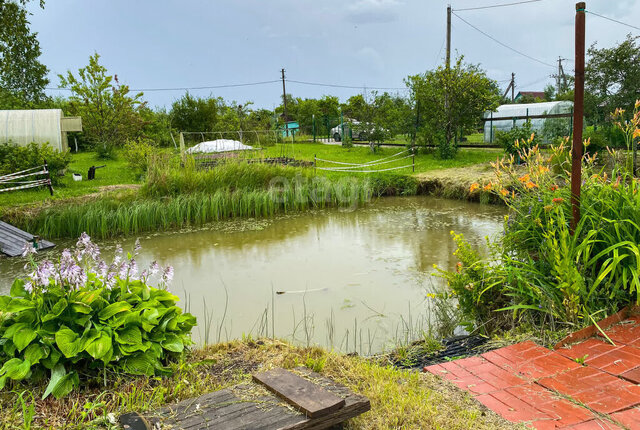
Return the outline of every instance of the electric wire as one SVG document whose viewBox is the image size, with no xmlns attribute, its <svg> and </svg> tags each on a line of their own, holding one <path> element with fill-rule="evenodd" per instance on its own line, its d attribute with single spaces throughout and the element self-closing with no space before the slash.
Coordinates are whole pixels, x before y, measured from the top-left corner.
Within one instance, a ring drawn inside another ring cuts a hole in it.
<svg viewBox="0 0 640 430">
<path fill-rule="evenodd" d="M 278 83 L 282 80 L 272 80 L 270 81 L 266 81 L 245 83 L 233 84 L 215 85 L 209 86 L 187 87 L 161 88 L 131 88 L 130 91 L 147 92 L 172 91 L 182 91 L 195 90 L 212 89 L 229 88 L 251 86 L 263 85 L 267 84 Z M 72 91 L 67 88 L 45 88 L 48 90 Z"/>
<path fill-rule="evenodd" d="M 305 85 L 317 86 L 338 88 L 357 89 L 362 89 L 363 85 L 356 86 L 322 83 L 302 81 L 286 79 L 285 81 L 289 83 L 293 83 Z M 408 90 L 408 87 L 373 87 L 367 86 L 366 89 L 379 90 Z"/>
<path fill-rule="evenodd" d="M 494 5 L 490 5 L 478 7 L 465 8 L 461 9 L 453 9 L 451 10 L 460 11 L 468 11 L 486 9 L 496 8 L 510 6 L 525 4 L 529 3 L 533 3 L 543 1 L 541 0 L 524 0 L 526 1 L 521 1 L 517 2 L 501 4 Z"/>
<path fill-rule="evenodd" d="M 640 27 L 634 26 L 618 20 L 602 15 L 592 12 L 588 10 L 585 10 L 585 12 L 610 21 L 625 26 L 638 30 L 640 30 Z"/>
<path fill-rule="evenodd" d="M 463 18 L 456 14 L 452 12 L 452 14 L 469 26 L 495 42 L 508 49 L 518 54 L 531 60 L 555 69 L 556 66 L 543 61 L 522 52 L 516 49 L 509 46 L 493 37 L 467 21 Z"/>
</svg>

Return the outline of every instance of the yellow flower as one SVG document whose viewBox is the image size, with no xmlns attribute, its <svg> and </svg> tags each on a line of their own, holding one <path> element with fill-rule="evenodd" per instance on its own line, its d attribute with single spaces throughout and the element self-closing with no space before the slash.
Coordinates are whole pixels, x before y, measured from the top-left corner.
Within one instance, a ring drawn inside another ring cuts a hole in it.
<svg viewBox="0 0 640 430">
<path fill-rule="evenodd" d="M 473 183 L 470 187 L 470 193 L 472 193 L 478 189 L 480 188 L 478 187 L 480 187 L 478 183 Z"/>
<path fill-rule="evenodd" d="M 635 108 L 637 109 L 640 108 L 640 100 L 636 100 L 635 104 Z"/>
<path fill-rule="evenodd" d="M 530 181 L 526 183 L 526 187 L 529 189 L 535 188 L 539 186 L 538 185 Z"/>
<path fill-rule="evenodd" d="M 523 182 L 521 183 L 525 183 L 529 181 L 530 181 L 530 177 L 529 174 L 527 174 L 519 178 L 519 181 Z"/>
<path fill-rule="evenodd" d="M 505 197 L 509 194 L 508 190 L 507 190 L 503 188 L 500 192 L 503 197 Z"/>
<path fill-rule="evenodd" d="M 544 205 L 544 210 L 548 212 L 549 211 L 554 207 L 550 205 L 546 205 L 545 207 Z"/>
</svg>

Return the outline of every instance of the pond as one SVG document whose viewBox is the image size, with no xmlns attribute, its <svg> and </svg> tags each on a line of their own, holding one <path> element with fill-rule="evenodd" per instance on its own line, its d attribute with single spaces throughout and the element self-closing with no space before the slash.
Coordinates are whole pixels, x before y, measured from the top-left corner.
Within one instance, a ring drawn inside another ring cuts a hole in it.
<svg viewBox="0 0 640 430">
<path fill-rule="evenodd" d="M 140 236 L 142 248 L 137 262 L 142 269 L 156 259 L 161 265 L 172 264 L 176 271 L 170 290 L 181 298 L 181 306 L 197 316 L 199 324 L 194 331 L 194 339 L 199 343 L 211 343 L 248 335 L 286 338 L 300 344 L 315 344 L 344 351 L 371 354 L 415 338 L 434 321 L 433 301 L 425 295 L 444 288 L 444 280 L 433 276 L 435 266 L 451 269 L 457 264 L 450 232 L 462 233 L 475 245 L 482 248 L 486 237 L 501 234 L 505 208 L 427 197 L 381 198 L 353 212 L 335 209 L 305 212 L 266 219 L 232 220 L 211 224 L 202 229 L 165 232 Z M 24 274 L 24 260 L 0 258 L 0 293 L 7 294 L 13 279 Z M 126 251 L 133 249 L 134 238 L 98 242 L 107 258 L 111 257 L 118 242 Z M 61 241 L 55 250 L 37 257 L 55 258 L 63 248 L 71 246 L 73 241 Z"/>
</svg>

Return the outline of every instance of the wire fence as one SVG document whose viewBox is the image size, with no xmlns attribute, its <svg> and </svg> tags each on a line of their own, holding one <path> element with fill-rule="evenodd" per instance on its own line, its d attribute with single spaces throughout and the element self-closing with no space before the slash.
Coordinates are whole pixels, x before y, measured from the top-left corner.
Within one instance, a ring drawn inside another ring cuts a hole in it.
<svg viewBox="0 0 640 430">
<path fill-rule="evenodd" d="M 360 173 L 372 173 L 393 171 L 397 170 L 411 168 L 415 173 L 415 150 L 411 148 L 383 158 L 363 163 L 351 163 L 334 160 L 330 160 L 319 158 L 314 155 L 314 165 L 316 170 L 337 172 Z M 400 162 L 408 159 L 412 160 L 410 164 L 406 164 L 399 166 L 386 167 L 381 170 L 376 167 L 384 166 L 388 164 Z M 318 162 L 330 164 L 326 166 L 318 166 Z"/>
<path fill-rule="evenodd" d="M 53 190 L 47 163 L 46 161 L 44 165 L 31 168 L 5 175 L 0 176 L 0 193 L 5 192 L 21 190 L 44 186 L 48 186 L 48 187 L 52 196 L 53 194 Z M 39 176 L 46 176 L 43 178 L 36 178 Z M 34 178 L 27 180 L 19 180 L 22 179 L 26 179 L 28 178 Z"/>
</svg>

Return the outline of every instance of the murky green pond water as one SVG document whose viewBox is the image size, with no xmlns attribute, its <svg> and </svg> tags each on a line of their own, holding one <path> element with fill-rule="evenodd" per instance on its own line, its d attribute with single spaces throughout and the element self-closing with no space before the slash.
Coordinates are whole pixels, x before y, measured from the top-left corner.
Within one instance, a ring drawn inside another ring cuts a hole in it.
<svg viewBox="0 0 640 430">
<path fill-rule="evenodd" d="M 141 268 L 154 261 L 175 266 L 175 277 L 171 290 L 182 299 L 181 305 L 198 317 L 199 327 L 195 329 L 194 338 L 200 343 L 237 338 L 245 335 L 276 335 L 303 344 L 315 344 L 365 354 L 382 350 L 426 327 L 433 316 L 426 293 L 443 288 L 443 281 L 431 275 L 434 263 L 443 268 L 453 268 L 457 262 L 453 254 L 455 247 L 450 235 L 451 230 L 464 234 L 466 238 L 481 247 L 485 237 L 500 234 L 505 210 L 499 207 L 424 197 L 384 198 L 356 211 L 324 210 L 260 220 L 234 220 L 213 224 L 204 229 L 160 233 L 141 236 L 142 250 L 138 261 Z M 0 258 L 0 293 L 7 293 L 13 278 L 24 275 L 24 260 Z M 118 242 L 126 249 L 132 249 L 135 237 L 119 240 L 98 242 L 109 258 Z M 64 247 L 73 245 L 73 241 L 62 241 L 55 250 L 38 257 L 55 258 Z"/>
</svg>

